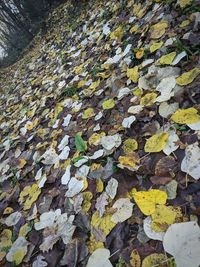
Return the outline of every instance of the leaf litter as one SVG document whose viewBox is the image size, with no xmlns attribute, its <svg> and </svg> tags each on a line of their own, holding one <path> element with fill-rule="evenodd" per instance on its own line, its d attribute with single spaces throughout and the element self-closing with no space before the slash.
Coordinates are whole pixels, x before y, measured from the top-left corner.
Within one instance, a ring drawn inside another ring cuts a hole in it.
<svg viewBox="0 0 200 267">
<path fill-rule="evenodd" d="M 97 266 L 138 267 L 175 266 L 179 267 L 200 265 L 199 238 L 199 226 L 200 206 L 199 197 L 200 181 L 199 169 L 200 153 L 199 142 L 200 120 L 200 97 L 198 87 L 200 74 L 199 61 L 199 16 L 198 1 L 139 1 L 96 1 L 78 4 L 75 8 L 69 0 L 55 9 L 47 22 L 51 28 L 44 39 L 39 33 L 34 40 L 34 47 L 18 62 L 11 67 L 1 71 L 0 122 L 0 165 L 1 201 L 0 260 L 2 266 Z"/>
</svg>

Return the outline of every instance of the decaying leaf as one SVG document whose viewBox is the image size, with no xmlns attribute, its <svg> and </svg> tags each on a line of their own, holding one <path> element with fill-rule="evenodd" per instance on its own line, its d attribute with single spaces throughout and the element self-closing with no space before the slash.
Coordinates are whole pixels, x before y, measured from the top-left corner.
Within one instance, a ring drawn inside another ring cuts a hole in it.
<svg viewBox="0 0 200 267">
<path fill-rule="evenodd" d="M 200 149 L 198 145 L 198 143 L 193 143 L 195 144 L 188 145 L 185 150 L 185 156 L 182 161 L 181 164 L 181 170 L 192 176 L 194 179 L 198 180 L 200 177 Z"/>
<path fill-rule="evenodd" d="M 200 229 L 197 223 L 198 222 L 191 221 L 190 222 L 178 223 L 176 223 L 170 226 L 167 231 L 164 237 L 163 244 L 165 251 L 173 256 L 174 256 L 177 267 L 186 267 L 191 266 L 198 267 L 200 263 L 199 254 L 200 256 Z"/>
<path fill-rule="evenodd" d="M 133 202 L 132 204 L 128 198 L 119 198 L 114 204 L 112 208 L 118 210 L 112 215 L 111 220 L 115 223 L 117 223 L 122 222 L 126 220 L 132 216 L 133 206 Z"/>
<path fill-rule="evenodd" d="M 100 248 L 96 250 L 95 250 L 90 257 L 86 266 L 87 267 L 92 267 L 96 266 L 103 267 L 111 267 L 113 266 L 109 260 L 110 255 L 110 251 L 108 249 Z"/>
</svg>

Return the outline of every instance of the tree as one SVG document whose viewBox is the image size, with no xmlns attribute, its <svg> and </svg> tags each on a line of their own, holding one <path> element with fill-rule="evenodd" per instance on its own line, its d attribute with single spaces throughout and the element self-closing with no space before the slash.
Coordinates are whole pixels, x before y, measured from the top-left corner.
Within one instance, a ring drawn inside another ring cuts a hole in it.
<svg viewBox="0 0 200 267">
<path fill-rule="evenodd" d="M 48 13 L 52 6 L 53 2 L 60 2 L 60 0 L 4 0 L 0 0 L 0 45 L 6 52 L 12 60 L 11 61 L 15 61 L 19 54 L 23 49 L 32 39 L 40 27 L 42 22 Z"/>
</svg>

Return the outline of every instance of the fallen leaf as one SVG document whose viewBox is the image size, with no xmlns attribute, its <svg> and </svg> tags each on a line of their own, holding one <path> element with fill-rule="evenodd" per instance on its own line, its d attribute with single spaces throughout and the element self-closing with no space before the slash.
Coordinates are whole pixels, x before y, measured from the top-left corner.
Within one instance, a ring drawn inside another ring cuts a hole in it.
<svg viewBox="0 0 200 267">
<path fill-rule="evenodd" d="M 101 267 L 111 267 L 113 266 L 109 260 L 110 255 L 110 251 L 108 249 L 100 248 L 96 250 L 95 250 L 89 258 L 88 262 L 86 266 L 87 267 L 92 267 L 96 266 Z"/>
<path fill-rule="evenodd" d="M 190 175 L 196 180 L 198 180 L 200 177 L 200 156 L 199 158 L 200 153 L 200 149 L 198 145 L 198 143 L 193 143 L 195 144 L 188 145 L 185 150 L 185 156 L 182 161 L 181 164 L 181 170 L 186 173 Z"/>
<path fill-rule="evenodd" d="M 186 109 L 179 109 L 171 116 L 171 120 L 177 123 L 182 124 L 192 124 L 196 123 L 200 121 L 200 115 L 196 114 L 199 112 L 194 108 L 188 108 Z"/>
<path fill-rule="evenodd" d="M 167 199 L 167 195 L 166 192 L 155 189 L 151 189 L 148 191 L 142 191 L 133 193 L 133 196 L 136 203 L 142 212 L 146 215 L 150 215 L 154 213 L 156 209 L 156 205 L 161 204 L 165 204 Z"/>
<path fill-rule="evenodd" d="M 18 237 L 12 245 L 12 246 L 9 250 L 9 251 L 6 256 L 7 261 L 15 263 L 17 265 L 19 265 L 23 260 L 23 259 L 27 252 L 27 248 L 29 243 L 24 237 Z"/>
<path fill-rule="evenodd" d="M 167 256 L 164 254 L 162 254 L 154 253 L 150 255 L 145 257 L 145 258 L 142 262 L 142 267 L 151 267 L 155 266 L 164 267 L 166 266 L 166 263 L 168 260 Z"/>
<path fill-rule="evenodd" d="M 199 258 L 200 252 L 200 229 L 197 223 L 198 222 L 189 221 L 191 222 L 176 223 L 170 226 L 167 231 L 164 237 L 163 244 L 165 251 L 173 256 L 175 260 L 177 267 L 187 267 L 189 266 L 198 267 L 200 262 Z"/>
<path fill-rule="evenodd" d="M 104 110 L 111 109 L 115 106 L 115 102 L 114 99 L 110 98 L 112 99 L 105 100 L 102 104 L 102 106 Z"/>
<path fill-rule="evenodd" d="M 149 138 L 146 142 L 144 149 L 145 152 L 158 152 L 162 151 L 165 147 L 169 136 L 168 133 L 159 133 L 161 134 L 156 134 Z"/>
<path fill-rule="evenodd" d="M 122 222 L 126 220 L 132 216 L 133 207 L 133 203 L 130 202 L 130 199 L 126 198 L 121 198 L 117 200 L 112 207 L 112 208 L 118 210 L 112 215 L 111 220 L 111 221 L 117 224 L 118 223 Z"/>
<path fill-rule="evenodd" d="M 162 56 L 158 61 L 161 65 L 168 65 L 172 64 L 173 61 L 176 55 L 176 52 L 172 52 L 168 54 Z"/>
<path fill-rule="evenodd" d="M 176 83 L 181 86 L 187 85 L 193 82 L 196 77 L 200 74 L 200 68 L 195 68 L 191 70 L 182 74 L 182 75 L 177 78 L 176 79 Z"/>
<path fill-rule="evenodd" d="M 151 46 L 150 47 L 150 52 L 152 53 L 156 51 L 160 48 L 161 48 L 164 43 L 165 42 L 161 41 L 159 42 L 153 42 Z"/>
<path fill-rule="evenodd" d="M 128 67 L 127 72 L 127 77 L 130 78 L 131 81 L 135 83 L 137 83 L 137 82 L 139 78 L 138 66 L 134 66 L 136 67 L 129 69 Z"/>
<path fill-rule="evenodd" d="M 141 259 L 139 254 L 137 250 L 135 249 L 131 252 L 130 259 L 130 263 L 132 267 L 141 267 Z"/>
<path fill-rule="evenodd" d="M 76 133 L 75 138 L 75 144 L 77 151 L 81 152 L 85 152 L 87 149 L 87 144 L 78 133 L 77 135 Z"/>
<path fill-rule="evenodd" d="M 111 178 L 108 182 L 105 190 L 106 190 L 107 195 L 112 199 L 114 199 L 116 195 L 118 186 L 118 182 L 115 178 Z"/>
</svg>

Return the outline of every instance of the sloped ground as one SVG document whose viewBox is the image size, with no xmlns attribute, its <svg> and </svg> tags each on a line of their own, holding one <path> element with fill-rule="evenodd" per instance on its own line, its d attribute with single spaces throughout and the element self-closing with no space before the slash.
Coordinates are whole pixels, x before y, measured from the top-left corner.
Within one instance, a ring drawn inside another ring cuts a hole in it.
<svg viewBox="0 0 200 267">
<path fill-rule="evenodd" d="M 200 263 L 200 232 L 198 223 L 200 211 L 199 194 L 200 163 L 199 132 L 200 128 L 199 53 L 199 39 L 200 17 L 198 1 L 99 1 L 78 5 L 75 9 L 68 3 L 55 10 L 49 20 L 50 28 L 45 36 L 37 36 L 34 49 L 26 53 L 23 59 L 1 73 L 0 123 L 1 135 L 0 156 L 1 206 L 1 221 L 0 252 L 1 266 L 94 266 L 98 267 L 117 266 L 152 267 L 159 266 L 198 267 Z"/>
</svg>

